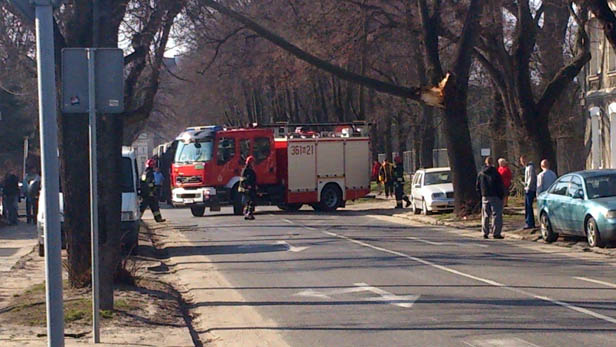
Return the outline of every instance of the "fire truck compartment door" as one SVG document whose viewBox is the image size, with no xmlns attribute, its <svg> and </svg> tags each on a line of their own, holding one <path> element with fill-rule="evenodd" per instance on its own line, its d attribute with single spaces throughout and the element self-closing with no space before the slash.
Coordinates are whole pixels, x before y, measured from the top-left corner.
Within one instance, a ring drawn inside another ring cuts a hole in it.
<svg viewBox="0 0 616 347">
<path fill-rule="evenodd" d="M 316 142 L 313 140 L 301 140 L 297 141 L 289 140 L 287 156 L 288 156 L 288 190 L 293 193 L 302 192 L 314 192 L 317 190 L 316 169 Z"/>
<path fill-rule="evenodd" d="M 370 187 L 371 166 L 370 159 L 370 153 L 368 140 L 351 141 L 347 141 L 345 148 L 345 161 L 346 183 L 346 189 L 350 189 L 354 190 L 359 189 L 369 189 Z"/>
<path fill-rule="evenodd" d="M 317 142 L 317 174 L 319 179 L 328 178 L 342 178 L 345 174 L 344 141 L 338 140 L 326 140 Z"/>
</svg>

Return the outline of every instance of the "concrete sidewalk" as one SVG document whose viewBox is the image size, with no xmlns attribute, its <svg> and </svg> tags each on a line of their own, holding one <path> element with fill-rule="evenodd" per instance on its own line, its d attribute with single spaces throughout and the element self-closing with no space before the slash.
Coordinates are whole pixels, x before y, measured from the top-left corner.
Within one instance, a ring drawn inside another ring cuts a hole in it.
<svg viewBox="0 0 616 347">
<path fill-rule="evenodd" d="M 0 273 L 10 271 L 20 258 L 29 253 L 30 253 L 37 244 L 37 236 L 36 225 L 30 224 L 25 224 L 20 218 L 20 223 L 13 226 L 8 226 L 4 224 L 0 224 Z"/>
</svg>

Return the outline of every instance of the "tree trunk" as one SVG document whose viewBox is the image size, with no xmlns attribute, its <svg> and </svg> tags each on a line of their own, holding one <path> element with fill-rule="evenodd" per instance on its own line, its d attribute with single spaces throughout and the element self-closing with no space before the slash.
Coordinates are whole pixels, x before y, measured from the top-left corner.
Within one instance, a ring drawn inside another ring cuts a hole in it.
<svg viewBox="0 0 616 347">
<path fill-rule="evenodd" d="M 450 92 L 445 97 L 446 102 L 445 115 L 443 123 L 443 128 L 447 141 L 447 151 L 450 165 L 453 176 L 453 181 L 455 201 L 455 209 L 459 215 L 467 215 L 476 212 L 479 206 L 479 197 L 475 189 L 475 182 L 477 174 L 474 157 L 471 144 L 470 132 L 468 122 L 466 103 L 467 98 L 465 86 L 458 86 L 457 81 L 453 81 Z"/>
<path fill-rule="evenodd" d="M 434 110 L 427 107 L 421 106 L 421 113 L 420 138 L 418 139 L 419 145 L 419 151 L 415 153 L 419 159 L 419 167 L 426 168 L 430 168 L 434 166 L 433 159 L 433 152 L 435 145 Z"/>
<path fill-rule="evenodd" d="M 496 160 L 499 158 L 507 158 L 507 143 L 505 137 L 507 133 L 507 127 L 505 115 L 505 111 L 501 96 L 495 88 L 493 91 L 493 97 L 494 107 L 492 115 L 489 121 L 489 126 L 491 135 L 490 139 L 491 145 L 491 156 Z"/>
<path fill-rule="evenodd" d="M 68 278 L 70 286 L 74 288 L 82 288 L 87 286 L 91 283 L 90 230 L 90 217 L 89 208 L 90 204 L 89 193 L 89 161 L 87 149 L 89 145 L 87 133 L 88 116 L 83 114 L 75 115 L 61 114 L 59 118 L 61 177 L 61 184 L 64 201 L 64 221 L 63 230 L 66 236 L 68 260 Z"/>
</svg>

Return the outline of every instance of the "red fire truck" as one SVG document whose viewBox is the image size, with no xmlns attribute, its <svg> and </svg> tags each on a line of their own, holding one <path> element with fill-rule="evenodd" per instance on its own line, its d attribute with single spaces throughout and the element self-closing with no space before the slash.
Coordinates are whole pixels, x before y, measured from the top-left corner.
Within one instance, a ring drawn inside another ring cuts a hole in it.
<svg viewBox="0 0 616 347">
<path fill-rule="evenodd" d="M 364 124 L 355 123 L 343 125 L 311 125 L 309 131 L 295 126 L 264 127 L 229 129 L 218 126 L 189 127 L 177 137 L 177 148 L 171 169 L 172 201 L 175 206 L 189 206 L 194 216 L 203 216 L 206 208 L 218 212 L 221 206 L 232 205 L 235 214 L 242 214 L 241 197 L 237 190 L 245 160 L 250 154 L 256 158 L 254 168 L 257 175 L 258 205 L 276 205 L 284 210 L 299 210 L 303 204 L 310 204 L 315 210 L 332 211 L 345 206 L 345 202 L 363 197 L 370 192 L 370 163 L 369 138 L 362 134 L 368 129 Z M 334 130 L 323 131 L 327 127 Z"/>
</svg>

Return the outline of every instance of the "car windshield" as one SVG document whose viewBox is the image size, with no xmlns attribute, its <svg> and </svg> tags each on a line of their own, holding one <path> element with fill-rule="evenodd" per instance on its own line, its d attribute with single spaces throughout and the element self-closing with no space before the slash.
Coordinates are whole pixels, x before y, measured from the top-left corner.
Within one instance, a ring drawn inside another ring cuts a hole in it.
<svg viewBox="0 0 616 347">
<path fill-rule="evenodd" d="M 131 159 L 127 157 L 122 157 L 122 170 L 121 185 L 123 193 L 131 193 L 135 191 L 135 185 L 133 177 L 133 167 Z"/>
<path fill-rule="evenodd" d="M 213 147 L 213 141 L 210 139 L 204 141 L 198 142 L 192 142 L 188 143 L 180 142 L 178 144 L 175 157 L 175 162 L 178 163 L 206 162 L 212 159 Z"/>
<path fill-rule="evenodd" d="M 586 178 L 586 188 L 588 195 L 588 199 L 594 199 L 608 197 L 612 197 L 616 196 L 616 174 L 611 174 L 609 175 L 605 175 Z"/>
<path fill-rule="evenodd" d="M 451 183 L 451 176 L 450 171 L 441 171 L 439 172 L 429 172 L 425 174 L 424 185 L 435 185 L 440 184 Z"/>
</svg>

